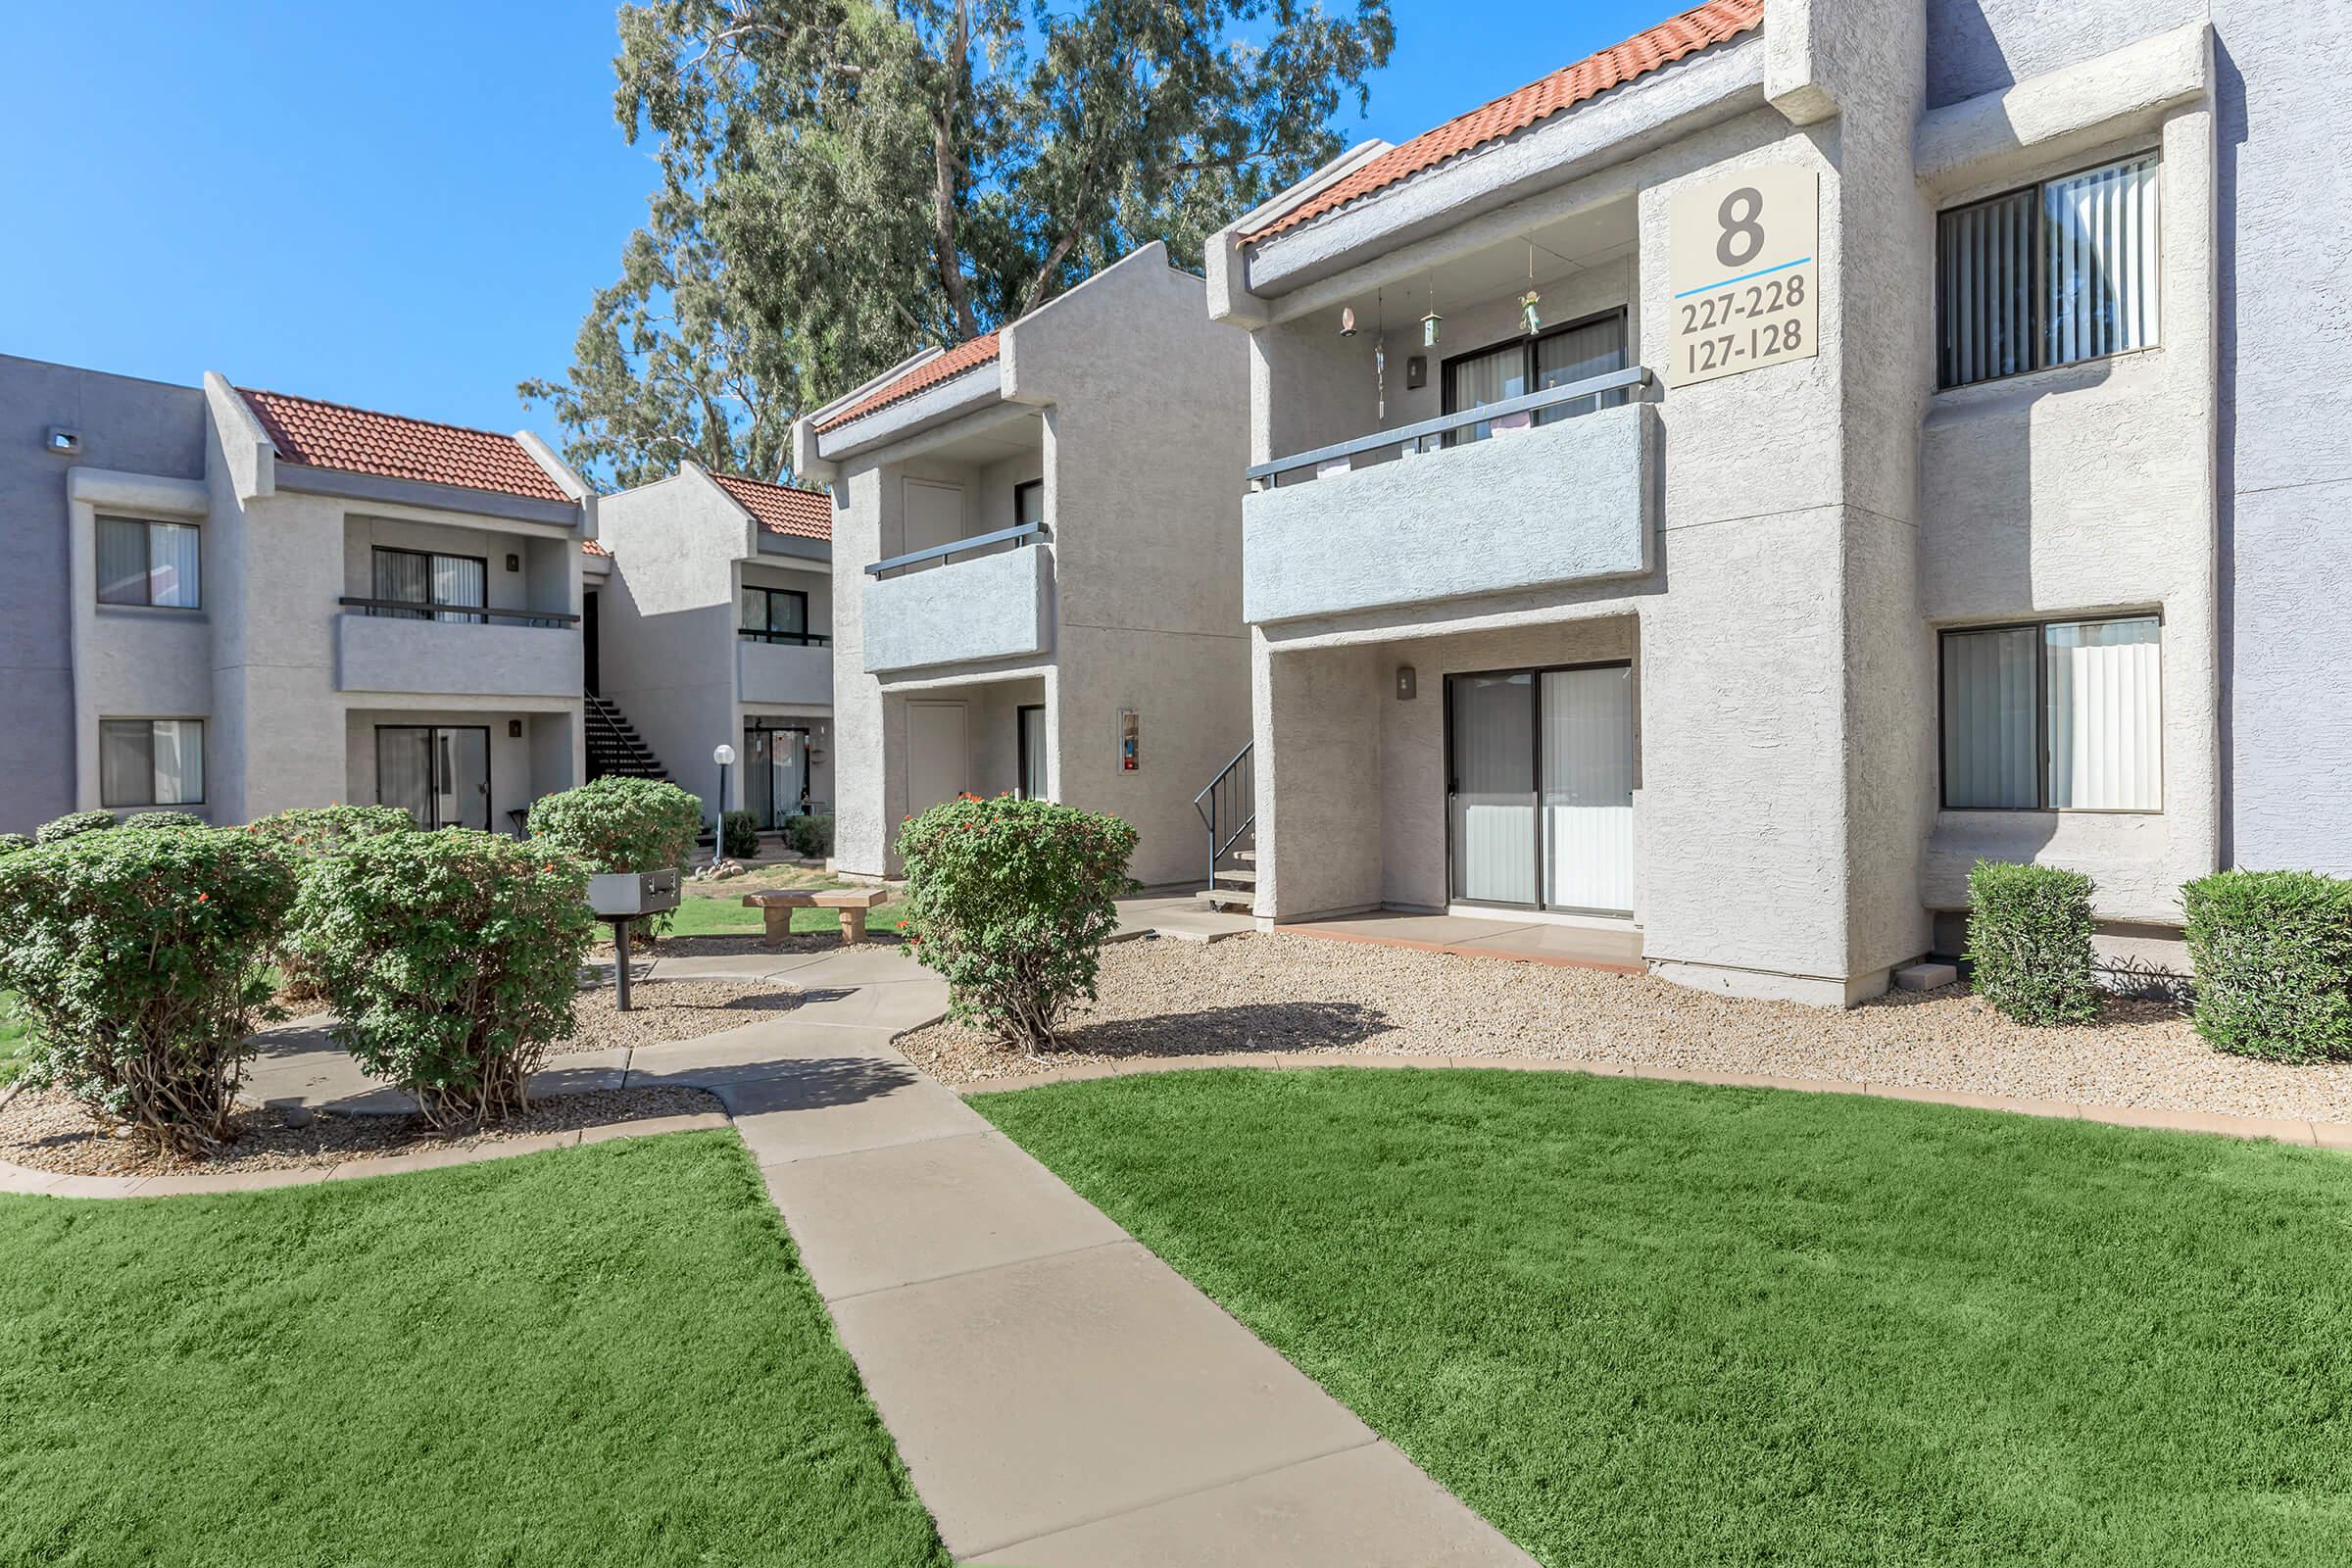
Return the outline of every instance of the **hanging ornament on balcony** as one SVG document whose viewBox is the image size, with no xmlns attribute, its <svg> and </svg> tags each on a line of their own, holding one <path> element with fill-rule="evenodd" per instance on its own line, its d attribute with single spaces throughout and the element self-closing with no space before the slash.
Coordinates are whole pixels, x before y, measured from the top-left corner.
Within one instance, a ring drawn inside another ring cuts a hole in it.
<svg viewBox="0 0 2352 1568">
<path fill-rule="evenodd" d="M 1436 308 L 1434 273 L 1431 279 L 1430 311 L 1422 318 L 1423 334 L 1422 339 L 1424 347 L 1437 347 L 1440 342 L 1440 325 L 1442 318 Z"/>
<path fill-rule="evenodd" d="M 1376 339 L 1374 353 L 1376 387 L 1376 417 L 1385 420 L 1385 293 L 1376 295 Z"/>
<path fill-rule="evenodd" d="M 1344 307 L 1342 313 L 1340 334 L 1343 338 L 1351 338 L 1357 333 L 1352 307 Z"/>
<path fill-rule="evenodd" d="M 1534 262 L 1534 248 L 1531 241 L 1528 253 L 1528 276 L 1530 288 L 1520 301 L 1520 313 L 1525 332 L 1531 336 L 1538 334 L 1541 328 L 1540 296 L 1535 286 Z"/>
</svg>

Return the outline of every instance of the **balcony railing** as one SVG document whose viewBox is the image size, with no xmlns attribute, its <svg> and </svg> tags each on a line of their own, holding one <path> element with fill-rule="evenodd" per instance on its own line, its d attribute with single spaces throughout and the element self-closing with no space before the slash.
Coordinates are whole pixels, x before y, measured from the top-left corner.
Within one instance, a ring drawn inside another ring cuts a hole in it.
<svg viewBox="0 0 2352 1568">
<path fill-rule="evenodd" d="M 832 640 L 829 635 L 807 632 L 772 631 L 749 628 L 738 628 L 737 635 L 742 640 L 766 644 L 812 647 L 829 647 Z"/>
<path fill-rule="evenodd" d="M 877 578 L 927 564 L 948 564 L 960 555 L 968 555 L 990 546 L 1008 545 L 1017 548 L 1048 540 L 1051 536 L 1044 523 L 1029 523 L 956 540 L 943 545 L 883 560 L 865 566 L 866 573 Z"/>
<path fill-rule="evenodd" d="M 1250 466 L 1244 473 L 1252 490 L 1271 488 L 1284 476 L 1309 469 L 1318 472 L 1365 454 L 1425 453 L 1475 426 L 1502 422 L 1526 414 L 1529 425 L 1544 423 L 1542 413 L 1581 403 L 1590 406 L 1572 413 L 1593 412 L 1611 404 L 1614 394 L 1639 395 L 1636 389 L 1647 389 L 1652 379 L 1648 367 L 1636 367 L 1385 430 Z"/>
<path fill-rule="evenodd" d="M 580 616 L 567 612 L 509 610 L 481 606 L 344 596 L 337 603 L 346 610 L 356 610 L 368 616 L 417 620 L 435 620 L 448 624 L 479 624 L 500 623 L 541 627 L 567 627 L 578 623 Z"/>
<path fill-rule="evenodd" d="M 1042 656 L 1052 648 L 1054 550 L 1038 525 L 1026 525 L 876 564 L 860 595 L 863 609 L 862 665 L 870 674 Z M 953 560 L 984 540 L 1004 547 L 965 560 Z M 927 564 L 931 568 L 884 575 L 892 567 Z"/>
</svg>

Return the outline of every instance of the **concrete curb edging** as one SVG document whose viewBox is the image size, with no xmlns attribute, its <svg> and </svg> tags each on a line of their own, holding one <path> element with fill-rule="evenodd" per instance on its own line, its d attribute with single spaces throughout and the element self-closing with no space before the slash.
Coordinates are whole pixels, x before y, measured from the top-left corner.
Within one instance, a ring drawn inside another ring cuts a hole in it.
<svg viewBox="0 0 2352 1568">
<path fill-rule="evenodd" d="M 1721 1072 L 1587 1060 L 1458 1056 L 1365 1053 L 1291 1054 L 1270 1053 L 1165 1056 L 1044 1069 L 1035 1073 L 951 1084 L 964 1098 L 1054 1084 L 1211 1068 L 1301 1070 L 1334 1067 L 1404 1069 L 1471 1069 L 1569 1073 L 1719 1086 L 1856 1096 L 2156 1130 L 2196 1133 L 2352 1152 L 2352 1126 L 2298 1118 L 2066 1102 L 1911 1086 Z"/>
</svg>

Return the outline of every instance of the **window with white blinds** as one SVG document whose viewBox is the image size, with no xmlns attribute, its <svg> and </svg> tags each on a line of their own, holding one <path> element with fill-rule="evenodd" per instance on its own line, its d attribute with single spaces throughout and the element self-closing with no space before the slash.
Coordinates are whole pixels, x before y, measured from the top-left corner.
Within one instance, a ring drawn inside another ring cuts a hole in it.
<svg viewBox="0 0 2352 1568">
<path fill-rule="evenodd" d="M 2162 808 L 2160 622 L 2152 615 L 1951 631 L 1942 634 L 1942 801 L 1949 809 L 2060 809 L 2156 812 Z"/>
<path fill-rule="evenodd" d="M 2149 347 L 2159 340 L 2158 158 L 2147 153 L 1942 213 L 1938 224 L 1939 385 L 1957 386 Z"/>
<path fill-rule="evenodd" d="M 203 722 L 191 719 L 102 719 L 100 725 L 100 800 L 102 807 L 178 807 L 204 803 Z"/>
<path fill-rule="evenodd" d="M 200 607 L 200 530 L 196 525 L 116 517 L 99 517 L 95 528 L 99 603 L 183 609 Z"/>
</svg>

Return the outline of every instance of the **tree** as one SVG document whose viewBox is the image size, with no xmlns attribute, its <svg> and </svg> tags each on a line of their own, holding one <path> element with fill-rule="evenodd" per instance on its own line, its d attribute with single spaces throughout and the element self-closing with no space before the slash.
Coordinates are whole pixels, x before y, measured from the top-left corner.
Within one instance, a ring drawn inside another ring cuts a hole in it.
<svg viewBox="0 0 2352 1568">
<path fill-rule="evenodd" d="M 1394 37 L 1386 0 L 1359 0 L 1345 18 L 1298 0 L 657 0 L 621 11 L 615 113 L 629 138 L 652 137 L 662 184 L 624 252 L 622 278 L 595 298 L 565 380 L 524 382 L 522 395 L 554 405 L 575 466 L 627 484 L 668 472 L 680 457 L 768 480 L 785 476 L 790 419 L 930 343 L 957 342 L 1023 314 L 1155 237 L 1179 257 L 1197 257 L 1209 233 L 1334 155 L 1341 142 L 1331 123 L 1344 94 L 1365 103 L 1364 75 L 1387 61 Z"/>
</svg>

